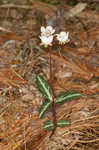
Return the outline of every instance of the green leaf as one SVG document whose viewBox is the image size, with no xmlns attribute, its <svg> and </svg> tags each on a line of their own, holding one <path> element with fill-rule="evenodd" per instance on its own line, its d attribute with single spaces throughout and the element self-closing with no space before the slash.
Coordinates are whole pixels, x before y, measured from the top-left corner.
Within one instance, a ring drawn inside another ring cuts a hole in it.
<svg viewBox="0 0 99 150">
<path fill-rule="evenodd" d="M 40 119 L 46 111 L 52 106 L 52 102 L 47 102 L 47 101 L 43 103 L 40 109 L 39 116 Z"/>
<path fill-rule="evenodd" d="M 72 99 L 81 97 L 83 95 L 81 93 L 77 92 L 66 92 L 68 93 L 64 93 L 57 97 L 56 99 L 56 103 L 63 103 L 67 101 Z"/>
<path fill-rule="evenodd" d="M 52 90 L 48 82 L 45 81 L 41 75 L 37 75 L 37 81 L 38 87 L 41 92 L 45 98 L 51 101 L 52 101 Z"/>
<path fill-rule="evenodd" d="M 57 127 L 55 127 L 52 121 L 46 121 L 44 124 L 43 128 L 47 130 L 53 130 Z"/>
<path fill-rule="evenodd" d="M 59 120 L 57 123 L 58 128 L 59 127 L 63 127 L 71 125 L 69 124 L 71 123 L 67 120 Z"/>
</svg>

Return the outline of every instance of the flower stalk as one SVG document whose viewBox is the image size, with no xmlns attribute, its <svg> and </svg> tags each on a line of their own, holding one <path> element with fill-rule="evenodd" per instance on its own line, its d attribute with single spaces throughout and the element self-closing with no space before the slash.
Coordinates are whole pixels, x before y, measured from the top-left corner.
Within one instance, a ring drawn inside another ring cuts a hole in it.
<svg viewBox="0 0 99 150">
<path fill-rule="evenodd" d="M 54 94 L 53 83 L 52 70 L 52 56 L 51 58 L 52 52 L 52 47 L 49 47 L 49 59 L 50 73 L 50 83 L 52 90 L 52 98 L 53 106 L 52 104 L 53 117 L 53 121 L 55 128 L 52 132 L 50 136 L 51 138 L 54 133 L 57 125 L 56 114 L 56 100 Z"/>
</svg>

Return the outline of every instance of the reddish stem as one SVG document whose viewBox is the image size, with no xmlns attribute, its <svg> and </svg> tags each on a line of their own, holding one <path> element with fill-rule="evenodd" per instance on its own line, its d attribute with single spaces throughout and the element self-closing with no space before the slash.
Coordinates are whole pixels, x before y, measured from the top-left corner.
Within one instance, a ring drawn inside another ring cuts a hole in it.
<svg viewBox="0 0 99 150">
<path fill-rule="evenodd" d="M 53 113 L 53 121 L 55 128 L 52 132 L 52 135 L 51 133 L 50 137 L 54 134 L 56 127 L 57 123 L 56 118 L 56 100 L 54 96 L 53 84 L 52 73 L 52 61 L 51 57 L 52 53 L 52 49 L 53 48 L 49 47 L 49 58 L 50 72 L 50 83 L 52 90 L 52 95 L 53 107 L 52 105 Z"/>
</svg>

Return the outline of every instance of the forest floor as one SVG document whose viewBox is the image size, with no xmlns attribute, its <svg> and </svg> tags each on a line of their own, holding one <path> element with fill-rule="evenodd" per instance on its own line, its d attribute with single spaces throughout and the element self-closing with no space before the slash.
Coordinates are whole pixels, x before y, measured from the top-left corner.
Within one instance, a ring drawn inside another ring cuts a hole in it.
<svg viewBox="0 0 99 150">
<path fill-rule="evenodd" d="M 73 5 L 69 5 L 63 0 L 60 4 L 58 0 L 54 0 L 47 3 L 39 1 L 13 0 L 13 5 L 11 0 L 1 0 L 0 3 L 0 150 L 99 150 L 99 3 L 85 4 L 83 5 L 79 2 Z M 42 128 L 44 122 L 49 119 L 53 118 L 51 111 L 47 112 L 42 119 L 38 118 L 39 111 L 44 99 L 37 86 L 36 79 L 37 74 L 41 74 L 49 82 L 49 54 L 47 49 L 40 45 L 40 30 L 41 26 L 45 26 L 47 25 L 51 25 L 58 31 L 64 31 L 69 32 L 69 36 L 70 42 L 61 47 L 61 46 L 54 44 L 52 57 L 53 61 L 53 83 L 56 96 L 63 92 L 74 91 L 80 92 L 84 95 L 82 98 L 68 102 L 60 106 L 57 106 L 57 119 L 62 119 L 64 118 L 70 120 L 71 124 L 70 126 L 63 128 L 57 128 L 55 133 L 52 138 L 49 138 L 51 131 L 47 131 Z"/>
</svg>

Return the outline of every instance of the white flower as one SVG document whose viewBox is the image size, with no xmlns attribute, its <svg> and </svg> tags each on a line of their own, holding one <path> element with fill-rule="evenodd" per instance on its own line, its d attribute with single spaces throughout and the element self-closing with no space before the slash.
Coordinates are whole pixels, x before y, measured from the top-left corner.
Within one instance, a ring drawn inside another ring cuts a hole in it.
<svg viewBox="0 0 99 150">
<path fill-rule="evenodd" d="M 41 36 L 47 36 L 47 37 L 52 35 L 55 31 L 52 26 L 47 26 L 46 28 L 42 26 L 41 29 Z"/>
<path fill-rule="evenodd" d="M 59 42 L 59 44 L 64 44 L 68 42 L 69 42 L 68 35 L 69 37 L 69 32 L 60 32 L 60 34 L 56 34 L 56 37 Z"/>
<path fill-rule="evenodd" d="M 41 45 L 45 45 L 43 46 L 48 47 L 49 44 L 51 46 L 52 45 L 53 37 L 52 35 L 48 37 L 46 36 L 40 36 L 41 42 L 42 42 Z"/>
</svg>

